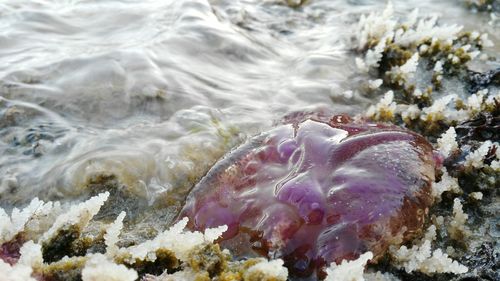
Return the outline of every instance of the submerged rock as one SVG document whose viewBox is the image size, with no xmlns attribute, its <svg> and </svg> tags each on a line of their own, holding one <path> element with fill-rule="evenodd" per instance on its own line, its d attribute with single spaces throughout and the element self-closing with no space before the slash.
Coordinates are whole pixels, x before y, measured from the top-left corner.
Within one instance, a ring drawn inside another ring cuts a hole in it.
<svg viewBox="0 0 500 281">
<path fill-rule="evenodd" d="M 321 278 L 324 265 L 334 262 L 339 263 L 344 259 L 351 260 L 370 250 L 374 255 L 374 261 L 382 256 L 390 245 L 397 245 L 412 238 L 420 232 L 425 222 L 429 207 L 433 201 L 430 190 L 438 163 L 431 146 L 422 136 L 395 126 L 358 122 L 354 122 L 344 115 L 331 118 L 298 115 L 284 120 L 288 123 L 254 137 L 216 164 L 192 191 L 179 218 L 189 216 L 191 229 L 201 230 L 221 225 L 228 225 L 228 230 L 223 236 L 221 244 L 237 256 L 244 257 L 259 255 L 284 259 L 286 265 L 294 276 L 309 276 L 319 269 L 318 274 Z"/>
<path fill-rule="evenodd" d="M 490 86 L 495 86 L 500 85 L 500 68 L 499 68 L 482 73 L 468 70 L 469 93 L 473 94 L 481 90 L 486 89 Z"/>
</svg>

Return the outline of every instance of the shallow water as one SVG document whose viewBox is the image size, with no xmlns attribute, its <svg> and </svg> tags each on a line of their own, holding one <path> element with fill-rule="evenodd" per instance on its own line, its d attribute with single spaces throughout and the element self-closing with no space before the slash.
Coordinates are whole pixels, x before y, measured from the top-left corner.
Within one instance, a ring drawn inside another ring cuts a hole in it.
<svg viewBox="0 0 500 281">
<path fill-rule="evenodd" d="M 140 202 L 136 209 L 182 199 L 187 190 L 201 177 L 216 160 L 247 137 L 266 129 L 287 113 L 322 108 L 331 112 L 355 114 L 362 112 L 379 98 L 347 99 L 342 93 L 355 87 L 357 74 L 350 45 L 352 27 L 360 13 L 383 9 L 386 1 L 364 0 L 311 0 L 302 8 L 294 9 L 284 5 L 282 1 L 258 0 L 239 1 L 175 0 L 118 1 L 106 0 L 82 1 L 74 0 L 28 1 L 0 1 L 0 205 L 7 208 L 30 200 L 35 196 L 48 200 L 60 200 L 87 196 L 103 178 L 115 177 L 115 186 Z M 444 23 L 464 25 L 466 29 L 488 32 L 497 47 L 500 35 L 489 22 L 488 16 L 471 13 L 455 0 L 441 1 L 418 1 L 394 1 L 396 13 L 405 14 L 418 6 L 424 15 L 440 14 Z"/>
</svg>

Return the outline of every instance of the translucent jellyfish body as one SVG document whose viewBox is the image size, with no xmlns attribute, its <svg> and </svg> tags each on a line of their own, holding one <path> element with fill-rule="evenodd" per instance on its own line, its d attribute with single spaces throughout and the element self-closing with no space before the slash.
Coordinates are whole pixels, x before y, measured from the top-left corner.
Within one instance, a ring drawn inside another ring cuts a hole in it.
<svg viewBox="0 0 500 281">
<path fill-rule="evenodd" d="M 430 189 L 435 176 L 436 162 L 432 147 L 422 136 L 395 126 L 352 121 L 345 116 L 335 116 L 331 118 L 307 118 L 278 126 L 251 139 L 219 161 L 195 187 L 187 199 L 186 204 L 180 215 L 190 217 L 191 228 L 198 230 L 224 225 L 230 227 L 221 240 L 222 246 L 229 248 L 234 255 L 244 257 L 260 255 L 276 258 L 282 258 L 292 274 L 296 276 L 309 276 L 316 271 L 321 277 L 321 268 L 332 262 L 340 262 L 344 259 L 355 259 L 365 252 L 372 251 L 376 259 L 383 255 L 390 245 L 397 245 L 414 237 L 423 227 L 432 200 Z"/>
</svg>

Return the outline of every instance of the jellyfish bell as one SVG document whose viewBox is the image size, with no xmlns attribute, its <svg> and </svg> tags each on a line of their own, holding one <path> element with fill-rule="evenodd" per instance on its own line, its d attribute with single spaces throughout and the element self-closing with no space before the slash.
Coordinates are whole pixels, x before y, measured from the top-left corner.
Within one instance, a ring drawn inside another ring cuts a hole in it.
<svg viewBox="0 0 500 281">
<path fill-rule="evenodd" d="M 373 252 L 375 261 L 385 253 L 390 245 L 399 245 L 421 233 L 427 217 L 428 209 L 432 204 L 431 187 L 439 162 L 430 143 L 422 136 L 397 126 L 359 121 L 354 121 L 343 114 L 330 117 L 320 114 L 299 114 L 284 119 L 282 124 L 252 138 L 220 160 L 192 190 L 179 217 L 190 217 L 190 228 L 198 231 L 227 224 L 228 230 L 221 239 L 220 243 L 238 257 L 266 256 L 272 258 L 282 258 L 292 275 L 306 277 L 316 273 L 320 277 L 323 267 L 332 262 L 338 263 L 345 259 L 352 260 L 369 251 Z"/>
</svg>

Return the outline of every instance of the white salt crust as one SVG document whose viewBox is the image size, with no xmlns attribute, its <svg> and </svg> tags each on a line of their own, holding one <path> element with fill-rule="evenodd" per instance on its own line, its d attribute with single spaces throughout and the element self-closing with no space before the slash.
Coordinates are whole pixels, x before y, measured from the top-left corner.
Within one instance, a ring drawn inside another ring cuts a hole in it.
<svg viewBox="0 0 500 281">
<path fill-rule="evenodd" d="M 418 53 L 414 53 L 412 57 L 403 65 L 400 67 L 400 71 L 405 74 L 407 74 L 414 73 L 417 69 L 419 59 L 419 55 Z"/>
<path fill-rule="evenodd" d="M 438 149 L 442 154 L 445 158 L 450 156 L 452 152 L 456 151 L 458 148 L 458 144 L 456 141 L 456 136 L 457 138 L 456 132 L 454 127 L 450 127 L 437 141 L 437 145 Z"/>
<path fill-rule="evenodd" d="M 372 67 L 378 67 L 385 47 L 388 41 L 402 47 L 407 47 L 412 44 L 420 42 L 431 37 L 433 42 L 440 41 L 449 43 L 456 38 L 463 27 L 458 25 L 438 25 L 438 16 L 426 17 L 419 17 L 419 13 L 418 9 L 413 10 L 407 17 L 405 21 L 401 22 L 401 27 L 397 29 L 398 21 L 395 17 L 392 3 L 390 0 L 382 13 L 378 12 L 373 12 L 368 15 L 362 15 L 353 33 L 355 36 L 355 48 L 359 51 L 365 50 L 370 43 L 378 42 L 375 46 L 367 50 L 364 59 L 360 58 L 356 59 L 356 64 L 360 70 L 366 72 Z M 415 72 L 418 61 L 418 51 L 407 63 L 399 68 L 395 68 L 391 70 L 396 73 L 405 74 Z M 475 32 L 476 39 L 480 38 L 480 43 L 486 47 L 492 45 L 492 41 L 488 39 L 488 35 Z M 468 52 L 472 46 L 463 46 L 462 48 L 472 59 L 480 55 L 479 51 Z M 442 73 L 442 62 L 438 62 L 435 66 L 434 71 L 438 73 Z M 430 47 L 426 45 L 421 45 L 419 51 L 424 52 Z M 460 59 L 457 57 L 451 57 L 452 62 L 459 63 Z"/>
<path fill-rule="evenodd" d="M 441 200 L 441 195 L 446 191 L 450 191 L 456 194 L 458 194 L 462 192 L 462 191 L 458 183 L 458 179 L 450 176 L 449 175 L 446 168 L 444 167 L 441 169 L 442 173 L 441 179 L 439 182 L 435 182 L 432 184 L 432 188 L 431 190 L 433 197 L 439 201 Z"/>
<path fill-rule="evenodd" d="M 51 213 L 56 213 L 60 212 L 60 203 L 45 203 L 37 198 L 35 198 L 22 210 L 14 208 L 10 216 L 0 207 L 0 243 L 12 240 L 18 233 L 27 229 L 33 232 L 37 233 L 41 231 L 46 231 L 49 226 L 53 221 L 50 221 Z"/>
<path fill-rule="evenodd" d="M 406 17 L 406 21 L 399 21 L 402 27 L 396 29 L 398 22 L 395 16 L 391 0 L 382 13 L 374 12 L 367 15 L 362 15 L 354 31 L 355 48 L 359 51 L 365 51 L 365 58 L 356 58 L 355 61 L 358 68 L 363 72 L 367 72 L 372 68 L 378 67 L 387 43 L 395 44 L 401 47 L 407 47 L 412 44 L 418 44 L 426 39 L 431 38 L 433 43 L 442 42 L 446 44 L 451 44 L 461 31 L 463 26 L 453 25 L 438 25 L 438 17 L 420 17 L 417 9 Z M 465 109 L 455 109 L 452 102 L 458 100 L 458 96 L 454 94 L 443 97 L 437 100 L 429 107 L 425 108 L 421 111 L 409 106 L 388 103 L 385 95 L 378 104 L 369 108 L 366 117 L 382 120 L 391 119 L 398 111 L 406 122 L 416 119 L 417 114 L 423 121 L 432 122 L 443 121 L 449 124 L 456 122 L 460 123 L 475 115 L 487 106 L 495 106 L 494 100 L 500 100 L 498 95 L 486 95 L 483 90 L 473 95 L 469 96 L 467 100 L 463 102 Z M 393 67 L 387 72 L 392 82 L 403 86 L 406 81 L 410 80 L 417 69 L 419 58 L 419 52 L 424 52 L 430 47 L 424 44 L 413 54 L 411 58 L 402 65 Z M 491 46 L 492 42 L 488 39 L 488 35 L 472 32 L 471 39 L 476 40 L 484 47 Z M 442 80 L 443 68 L 444 61 L 437 61 L 434 66 L 435 79 L 438 81 Z M 472 59 L 481 56 L 479 51 L 475 50 L 469 45 L 459 47 Z M 456 55 L 450 54 L 449 60 L 453 63 L 460 63 L 460 59 Z M 413 95 L 422 96 L 422 90 L 416 89 Z M 375 85 L 369 84 L 369 88 L 375 88 Z M 498 168 L 499 163 L 495 163 L 493 167 Z"/>
<path fill-rule="evenodd" d="M 397 23 L 392 17 L 394 12 L 392 3 L 390 0 L 387 5 L 385 10 L 381 14 L 375 12 L 368 15 L 362 15 L 355 30 L 353 34 L 356 34 L 357 48 L 358 50 L 362 50 L 367 44 L 371 39 L 380 39 L 386 34 L 393 31 Z"/>
<path fill-rule="evenodd" d="M 264 280 L 286 281 L 288 276 L 288 269 L 282 265 L 284 265 L 283 260 L 279 259 L 269 261 L 262 258 L 260 262 L 252 266 L 245 272 L 244 276 L 244 280 L 253 280 L 257 281 L 259 279 L 254 279 L 261 276 L 266 278 L 260 280 Z"/>
<path fill-rule="evenodd" d="M 394 95 L 393 91 L 389 91 L 385 93 L 383 98 L 377 104 L 373 106 L 373 105 L 368 108 L 366 115 L 367 117 L 382 118 L 380 117 L 385 116 L 388 114 L 392 116 L 396 111 L 396 103 L 393 101 Z"/>
<path fill-rule="evenodd" d="M 400 29 L 396 31 L 395 40 L 394 38 L 395 43 L 401 46 L 407 46 L 415 42 L 421 41 L 427 38 L 432 38 L 435 40 L 440 40 L 444 41 L 456 39 L 458 33 L 462 30 L 463 26 L 456 25 L 438 26 L 437 24 L 438 16 L 434 16 L 427 19 L 425 18 L 419 19 L 417 25 L 411 25 L 408 30 L 404 31 L 405 30 Z"/>
<path fill-rule="evenodd" d="M 405 245 L 396 250 L 395 247 L 391 247 L 390 252 L 396 266 L 403 268 L 409 273 L 414 271 L 418 271 L 427 274 L 431 275 L 435 273 L 450 273 L 459 274 L 468 272 L 468 268 L 451 259 L 440 248 L 432 251 L 431 247 L 432 241 L 436 240 L 436 227 L 432 224 L 428 229 L 422 240 L 416 243 L 413 247 L 409 249 Z"/>
<path fill-rule="evenodd" d="M 41 239 L 36 243 L 31 240 L 22 245 L 20 250 L 21 256 L 18 262 L 12 266 L 0 260 L 0 281 L 36 280 L 30 277 L 34 269 L 39 269 L 44 266 L 41 248 L 41 243 L 50 239 L 62 228 L 75 225 L 83 230 L 108 198 L 110 193 L 106 192 L 93 197 L 82 203 L 70 207 L 68 211 L 61 212 L 59 203 L 45 203 L 36 198 L 23 210 L 14 209 L 10 216 L 0 207 L 0 231 L 2 243 L 8 241 L 18 234 L 22 232 L 29 236 L 34 233 L 25 233 L 34 229 L 36 234 L 40 230 L 31 225 L 31 229 L 24 229 L 35 221 L 39 224 L 49 225 L 45 220 L 50 217 L 40 215 L 46 215 L 56 206 L 57 212 L 61 214 L 55 218 L 51 227 L 46 227 Z M 227 230 L 226 225 L 211 229 L 207 229 L 204 233 L 183 231 L 189 219 L 185 218 L 164 232 L 160 234 L 154 239 L 129 248 L 118 248 L 116 244 L 119 239 L 119 235 L 123 226 L 123 220 L 126 214 L 122 212 L 108 228 L 104 236 L 106 248 L 106 255 L 96 254 L 88 255 L 86 265 L 82 272 L 83 281 L 118 280 L 134 280 L 138 279 L 136 271 L 114 263 L 113 258 L 120 254 L 130 254 L 134 258 L 142 260 L 156 260 L 154 253 L 157 249 L 167 249 L 172 251 L 181 261 L 185 261 L 192 250 L 198 246 L 207 243 L 211 243 Z M 280 260 L 260 263 L 253 271 L 262 270 L 263 274 L 272 273 L 282 277 L 286 268 L 277 266 L 284 263 Z"/>
<path fill-rule="evenodd" d="M 491 162 L 490 166 L 494 171 L 499 172 L 500 172 L 500 162 L 499 160 L 495 160 Z"/>
<path fill-rule="evenodd" d="M 459 274 L 468 272 L 468 268 L 449 258 L 447 254 L 443 253 L 441 249 L 431 250 L 431 242 L 427 239 L 421 246 L 414 246 L 409 250 L 405 245 L 398 250 L 392 253 L 394 258 L 402 269 L 403 267 L 407 273 L 417 271 L 428 274 L 441 273 L 450 273 Z"/>
<path fill-rule="evenodd" d="M 435 65 L 433 70 L 438 73 L 442 73 L 443 71 L 443 63 L 440 59 L 440 61 L 437 61 Z"/>
<path fill-rule="evenodd" d="M 327 277 L 324 281 L 365 281 L 363 273 L 365 268 L 366 263 L 373 258 L 373 254 L 370 252 L 366 252 L 357 259 L 353 261 L 348 261 L 344 260 L 341 264 L 337 265 L 338 264 L 333 263 L 326 269 Z"/>
<path fill-rule="evenodd" d="M 141 281 L 180 281 L 195 280 L 196 278 L 196 274 L 194 271 L 187 269 L 184 270 L 175 272 L 175 273 L 170 274 L 166 273 L 166 272 L 159 276 L 150 275 L 146 275 L 144 279 Z"/>
<path fill-rule="evenodd" d="M 38 268 L 42 267 L 43 263 L 42 249 L 41 245 L 37 244 L 30 240 L 23 245 L 20 250 L 20 258 L 18 262 L 18 264 L 22 264 L 28 266 L 32 268 Z"/>
<path fill-rule="evenodd" d="M 479 92 L 470 96 L 464 104 L 466 109 L 458 109 L 454 108 L 455 101 L 460 100 L 456 94 L 452 94 L 446 95 L 434 101 L 431 106 L 420 109 L 414 105 L 397 104 L 394 100 L 394 92 L 388 91 L 377 104 L 369 107 L 366 116 L 377 120 L 385 116 L 393 116 L 399 112 L 404 121 L 413 120 L 418 118 L 429 123 L 441 121 L 449 124 L 453 122 L 461 123 L 469 119 L 481 111 L 485 110 L 487 106 L 493 106 L 495 100 L 500 103 L 500 97 L 488 95 L 486 99 L 484 93 Z M 450 142 L 453 135 L 449 131 L 449 135 L 441 136 L 447 138 L 441 140 L 441 145 L 449 144 L 450 149 L 454 148 L 454 144 Z M 418 97 L 422 95 L 422 91 L 416 88 L 413 94 Z M 443 152 L 447 153 L 451 152 L 444 148 Z"/>
<path fill-rule="evenodd" d="M 411 120 L 415 120 L 419 118 L 421 113 L 421 111 L 418 107 L 417 105 L 398 105 L 398 109 L 401 113 L 401 115 L 403 119 L 405 122 L 409 122 Z"/>
<path fill-rule="evenodd" d="M 400 281 L 400 279 L 393 275 L 389 273 L 376 272 L 374 273 L 365 273 L 364 275 L 364 279 L 367 281 Z"/>
<path fill-rule="evenodd" d="M 22 210 L 14 208 L 10 216 L 0 207 L 0 244 L 12 240 L 17 234 L 22 233 L 28 237 L 41 242 L 51 238 L 56 234 L 59 229 L 73 225 L 76 225 L 83 229 L 100 209 L 109 196 L 109 192 L 105 192 L 93 197 L 86 201 L 70 207 L 67 211 L 63 212 L 63 208 L 59 202 L 50 202 L 46 203 L 35 197 L 30 204 Z"/>
<path fill-rule="evenodd" d="M 464 212 L 462 208 L 463 206 L 459 199 L 455 197 L 453 207 L 453 217 L 448 226 L 448 232 L 451 238 L 456 240 L 460 240 L 470 235 L 470 230 L 466 224 L 468 217 L 468 215 Z"/>
<path fill-rule="evenodd" d="M 284 265 L 283 260 L 279 259 L 269 261 L 269 260 L 260 257 L 260 261 L 247 269 L 244 273 L 243 280 L 248 281 L 286 281 L 288 277 L 288 269 L 282 265 Z M 175 281 L 196 280 L 197 273 L 188 268 L 187 268 L 182 271 L 180 271 L 170 274 L 166 272 L 159 276 L 146 276 L 145 281 Z"/>
<path fill-rule="evenodd" d="M 85 265 L 82 271 L 82 280 L 85 281 L 134 281 L 139 277 L 136 271 L 132 269 L 128 269 L 125 265 L 119 265 L 109 260 L 105 255 L 99 254 L 95 254 L 90 256 Z"/>
<path fill-rule="evenodd" d="M 0 232 L 1 244 L 14 238 L 17 234 L 22 233 L 31 238 L 39 240 L 39 244 L 30 239 L 20 247 L 20 258 L 16 264 L 12 266 L 0 260 L 0 281 L 15 281 L 20 280 L 27 281 L 36 280 L 30 276 L 34 269 L 40 269 L 43 265 L 43 259 L 40 243 L 53 237 L 59 229 L 72 225 L 77 225 L 82 228 L 84 228 L 108 198 L 109 193 L 105 192 L 93 197 L 86 201 L 77 205 L 70 207 L 68 211 L 63 213 L 60 204 L 51 202 L 45 203 L 37 198 L 33 199 L 30 204 L 21 211 L 15 208 L 10 216 L 0 207 Z M 37 239 L 42 235 L 42 239 Z M 98 280 L 96 279 L 87 279 L 90 280 Z"/>
<path fill-rule="evenodd" d="M 483 193 L 481 192 L 472 192 L 471 194 L 470 192 L 470 197 L 474 199 L 474 200 L 478 200 L 479 201 L 483 199 Z"/>
<path fill-rule="evenodd" d="M 109 192 L 104 192 L 84 202 L 72 207 L 66 212 L 65 212 L 58 217 L 57 218 L 50 229 L 46 232 L 45 232 L 41 238 L 41 241 L 46 241 L 52 238 L 61 229 L 73 225 L 77 225 L 81 229 L 85 228 L 93 217 L 97 214 L 100 209 L 109 196 Z"/>
<path fill-rule="evenodd" d="M 31 276 L 33 269 L 29 266 L 18 264 L 12 266 L 0 259 L 0 281 L 37 281 Z"/>
<path fill-rule="evenodd" d="M 479 112 L 481 110 L 483 103 L 484 98 L 488 91 L 486 88 L 485 90 L 479 91 L 477 93 L 470 95 L 467 99 L 467 106 L 471 112 L 472 113 L 474 114 Z"/>
<path fill-rule="evenodd" d="M 383 84 L 383 80 L 381 79 L 378 79 L 374 80 L 369 80 L 369 88 L 373 90 L 377 89 Z"/>
<path fill-rule="evenodd" d="M 106 254 L 109 256 L 115 256 L 118 251 L 118 247 L 116 244 L 119 240 L 119 236 L 123 227 L 123 219 L 125 218 L 126 212 L 122 211 L 113 223 L 108 227 L 104 237 L 106 248 Z"/>
<path fill-rule="evenodd" d="M 493 146 L 499 147 L 498 143 L 494 143 L 489 140 L 487 140 L 481 144 L 479 148 L 474 151 L 470 153 L 466 156 L 464 165 L 467 167 L 470 167 L 478 169 L 485 167 L 486 164 L 484 162 L 485 157 Z M 496 163 L 492 163 L 491 165 L 494 170 L 498 164 Z M 495 158 L 499 159 L 498 153 L 497 152 Z M 500 150 L 500 149 L 497 149 L 497 151 Z M 497 160 L 493 161 L 494 162 Z"/>
<path fill-rule="evenodd" d="M 423 114 L 421 115 L 421 119 L 431 122 L 441 121 L 442 120 L 451 118 L 450 114 L 447 109 L 449 104 L 457 98 L 457 95 L 451 94 L 443 97 L 434 101 L 430 107 L 427 107 L 422 110 Z"/>
<path fill-rule="evenodd" d="M 197 232 L 186 232 L 184 230 L 188 222 L 188 218 L 184 218 L 167 230 L 155 237 L 154 239 L 146 241 L 138 245 L 127 248 L 123 248 L 119 249 L 119 254 L 130 254 L 132 258 L 128 261 L 133 264 L 137 260 L 141 260 L 156 261 L 156 251 L 159 249 L 167 249 L 173 252 L 178 259 L 182 261 L 187 261 L 189 253 L 198 246 L 208 243 L 211 243 L 223 234 L 227 230 L 227 226 L 223 225 L 216 228 L 205 230 L 205 233 Z"/>
<path fill-rule="evenodd" d="M 42 254 L 40 245 L 36 244 L 32 241 L 29 241 L 23 245 L 20 250 L 21 257 L 16 264 L 12 266 L 0 259 L 0 281 L 33 281 L 37 280 L 31 277 L 34 268 L 39 268 L 42 266 L 43 262 Z"/>
</svg>

